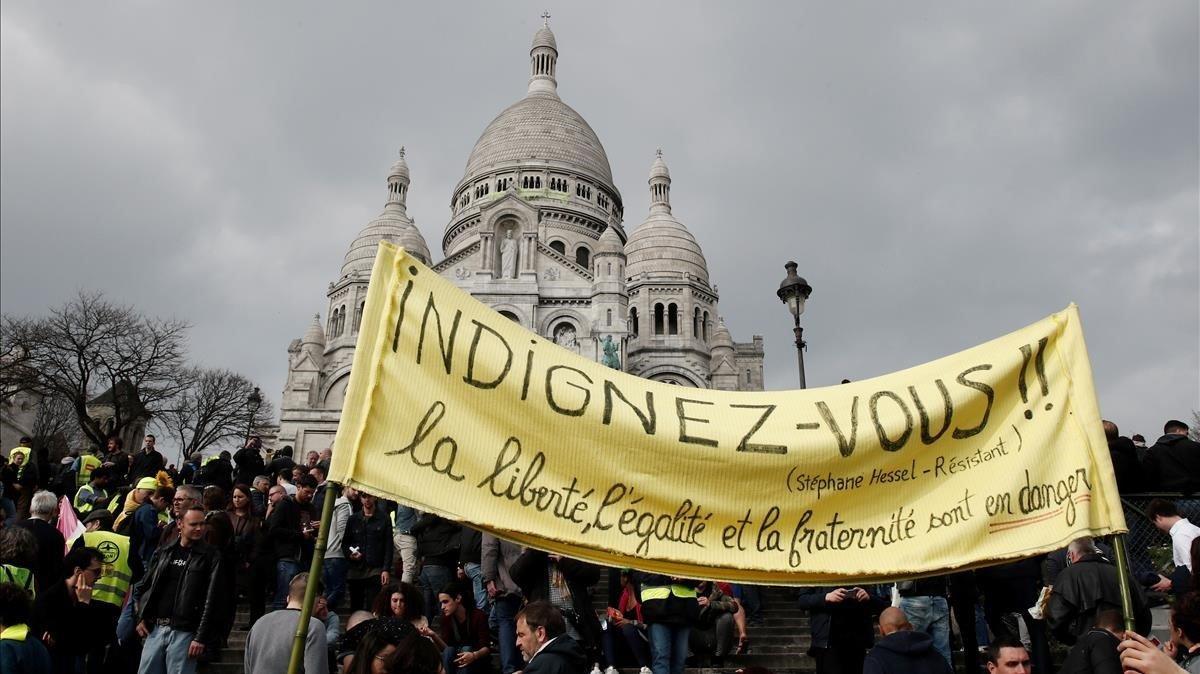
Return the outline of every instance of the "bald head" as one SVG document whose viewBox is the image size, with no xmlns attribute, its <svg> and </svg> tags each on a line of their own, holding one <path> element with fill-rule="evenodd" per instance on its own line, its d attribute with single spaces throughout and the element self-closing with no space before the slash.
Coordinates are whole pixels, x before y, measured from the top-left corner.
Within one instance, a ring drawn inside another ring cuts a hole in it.
<svg viewBox="0 0 1200 674">
<path fill-rule="evenodd" d="M 894 607 L 889 607 L 882 612 L 879 619 L 879 623 L 881 632 L 884 636 L 900 631 L 908 631 L 913 629 L 906 616 L 900 608 Z"/>
<path fill-rule="evenodd" d="M 1107 420 L 1102 420 L 1102 426 L 1107 440 L 1111 442 L 1119 438 L 1119 431 L 1116 424 Z"/>
</svg>

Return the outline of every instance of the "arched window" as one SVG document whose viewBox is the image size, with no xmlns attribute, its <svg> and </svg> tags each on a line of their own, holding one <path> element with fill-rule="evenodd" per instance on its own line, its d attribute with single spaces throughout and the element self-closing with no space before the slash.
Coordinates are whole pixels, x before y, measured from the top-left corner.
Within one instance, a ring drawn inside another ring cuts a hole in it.
<svg viewBox="0 0 1200 674">
<path fill-rule="evenodd" d="M 745 379 L 746 384 L 750 384 L 752 375 L 750 368 L 745 371 L 746 381 Z"/>
<path fill-rule="evenodd" d="M 364 310 L 365 301 L 359 303 L 356 309 L 353 325 L 353 330 L 356 334 L 360 328 Z"/>
<path fill-rule="evenodd" d="M 338 331 L 339 336 L 345 333 L 347 310 L 346 305 L 342 305 L 340 309 Z"/>
<path fill-rule="evenodd" d="M 664 334 L 664 307 L 661 303 L 657 303 L 654 308 L 654 334 L 659 335 Z"/>
<path fill-rule="evenodd" d="M 560 254 L 565 255 L 565 243 L 560 240 L 557 240 L 550 242 L 549 247 Z"/>
<path fill-rule="evenodd" d="M 677 305 L 672 302 L 668 307 L 668 334 L 673 335 L 677 335 L 679 332 L 679 313 Z"/>
<path fill-rule="evenodd" d="M 697 338 L 701 336 L 700 318 L 701 312 L 697 306 L 694 310 L 692 329 L 692 335 Z"/>
<path fill-rule="evenodd" d="M 639 331 L 638 318 L 638 313 L 636 307 L 630 308 L 629 319 L 629 328 L 633 336 L 637 336 Z"/>
<path fill-rule="evenodd" d="M 606 274 L 611 277 L 612 271 L 612 264 L 610 261 L 608 264 L 607 262 Z"/>
<path fill-rule="evenodd" d="M 575 256 L 576 263 L 586 269 L 590 266 L 590 253 L 589 249 L 581 245 L 576 251 Z"/>
<path fill-rule="evenodd" d="M 506 318 L 516 323 L 520 324 L 521 322 L 520 318 L 515 314 L 513 312 L 505 310 L 501 310 L 499 313 Z"/>
<path fill-rule="evenodd" d="M 606 313 L 606 326 L 612 326 L 612 310 L 607 308 Z"/>
<path fill-rule="evenodd" d="M 702 325 L 703 335 L 702 337 L 705 342 L 707 342 L 709 338 L 709 324 L 710 326 L 709 315 L 707 311 L 703 313 L 703 321 Z"/>
</svg>

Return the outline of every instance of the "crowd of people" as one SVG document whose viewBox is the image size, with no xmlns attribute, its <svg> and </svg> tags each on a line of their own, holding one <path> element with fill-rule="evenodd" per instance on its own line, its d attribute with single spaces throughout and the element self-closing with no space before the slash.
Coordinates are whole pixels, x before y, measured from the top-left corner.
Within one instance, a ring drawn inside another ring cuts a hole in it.
<svg viewBox="0 0 1200 674">
<path fill-rule="evenodd" d="M 0 672 L 192 672 L 227 646 L 239 603 L 248 606 L 246 672 L 285 672 L 303 598 L 311 584 L 317 597 L 305 644 L 305 671 L 535 674 L 637 668 L 645 674 L 680 674 L 686 665 L 722 667 L 730 656 L 751 651 L 753 630 L 765 620 L 761 587 L 689 580 L 595 565 L 519 545 L 369 493 L 328 484 L 330 450 L 294 457 L 290 446 L 268 454 L 255 436 L 236 451 L 191 458 L 177 471 L 146 436 L 143 447 L 130 455 L 114 437 L 104 452 L 85 452 L 64 461 L 56 475 L 40 470 L 28 442 L 10 451 L 0 474 Z M 1200 532 L 1170 500 L 1156 499 L 1146 507 L 1146 521 L 1172 538 L 1172 566 L 1132 582 L 1134 632 L 1125 632 L 1117 568 L 1105 542 L 1082 537 L 1056 553 L 991 567 L 879 586 L 801 588 L 796 602 L 810 614 L 810 654 L 819 674 L 952 672 L 957 649 L 967 672 L 1050 672 L 1054 640 L 1069 647 L 1061 672 L 1200 671 L 1200 604 L 1196 592 Z M 1186 438 L 1187 426 L 1172 421 L 1163 439 L 1142 453 L 1105 421 L 1113 454 L 1133 448 L 1140 488 L 1169 486 L 1188 495 L 1200 490 L 1200 446 Z M 1171 640 L 1161 649 L 1149 639 L 1150 602 L 1171 600 Z M 309 578 L 326 498 L 334 499 L 320 579 Z M 63 519 L 80 521 L 83 532 L 63 531 Z M 607 597 L 594 596 L 606 575 Z"/>
</svg>

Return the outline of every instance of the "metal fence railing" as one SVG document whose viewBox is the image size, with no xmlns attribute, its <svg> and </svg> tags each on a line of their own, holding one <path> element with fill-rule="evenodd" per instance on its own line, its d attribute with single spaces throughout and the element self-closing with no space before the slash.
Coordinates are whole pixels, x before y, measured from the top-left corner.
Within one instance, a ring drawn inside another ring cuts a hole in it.
<svg viewBox="0 0 1200 674">
<path fill-rule="evenodd" d="M 1200 498 L 1186 498 L 1177 493 L 1146 493 L 1144 494 L 1125 494 L 1121 496 L 1122 505 L 1129 532 L 1127 539 L 1127 547 L 1133 572 L 1138 575 L 1149 573 L 1163 573 L 1167 576 L 1173 568 L 1170 538 L 1167 533 L 1157 529 L 1145 514 L 1145 509 L 1152 499 L 1158 498 L 1173 501 L 1182 516 L 1194 523 L 1200 522 Z"/>
</svg>

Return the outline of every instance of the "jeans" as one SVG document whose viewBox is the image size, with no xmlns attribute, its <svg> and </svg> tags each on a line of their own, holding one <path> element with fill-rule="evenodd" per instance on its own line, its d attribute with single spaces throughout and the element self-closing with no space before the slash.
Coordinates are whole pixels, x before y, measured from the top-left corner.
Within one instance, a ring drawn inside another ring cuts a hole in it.
<svg viewBox="0 0 1200 674">
<path fill-rule="evenodd" d="M 393 537 L 395 549 L 402 564 L 401 581 L 410 584 L 415 582 L 417 574 L 417 543 L 414 536 L 397 532 Z"/>
<path fill-rule="evenodd" d="M 733 587 L 733 596 L 739 600 L 746 613 L 746 619 L 749 624 L 753 625 L 757 625 L 761 624 L 763 619 L 762 614 L 761 594 L 758 586 L 741 584 L 735 584 Z"/>
<path fill-rule="evenodd" d="M 146 639 L 138 669 L 139 674 L 195 674 L 197 661 L 188 657 L 188 649 L 194 638 L 194 632 L 185 632 L 174 629 L 168 626 L 156 625 Z"/>
<path fill-rule="evenodd" d="M 500 659 L 502 674 L 511 674 L 516 671 L 523 670 L 525 665 L 521 654 L 515 643 L 516 628 L 515 623 L 515 617 L 521 608 L 522 600 L 519 595 L 507 594 L 494 598 L 490 624 L 499 641 Z"/>
<path fill-rule="evenodd" d="M 464 572 L 471 580 L 476 607 L 486 614 L 487 612 L 488 596 L 484 588 L 481 565 L 477 563 L 471 563 L 469 562 L 464 564 Z"/>
<path fill-rule="evenodd" d="M 330 612 L 336 612 L 342 598 L 345 593 L 349 561 L 345 558 L 338 557 L 334 558 L 326 557 L 323 563 L 322 581 L 324 585 L 325 595 Z"/>
<path fill-rule="evenodd" d="M 623 653 L 621 643 L 632 654 L 633 664 L 639 667 L 649 667 L 652 662 L 650 658 L 649 646 L 640 628 L 627 621 L 618 626 L 610 623 L 603 633 L 603 647 L 605 658 L 610 666 L 615 667 L 631 664 L 627 658 L 622 657 Z"/>
<path fill-rule="evenodd" d="M 442 657 L 442 662 L 445 669 L 445 674 L 457 674 L 460 672 L 479 673 L 486 672 L 490 669 L 490 656 L 475 660 L 472 664 L 462 668 L 460 668 L 453 663 L 460 652 L 474 650 L 469 647 L 462 647 L 448 646 L 443 650 Z"/>
<path fill-rule="evenodd" d="M 928 633 L 932 638 L 934 647 L 953 667 L 950 650 L 949 639 L 949 611 L 947 598 L 938 596 L 900 597 L 900 607 L 912 625 L 915 631 Z"/>
<path fill-rule="evenodd" d="M 454 570 L 449 567 L 434 565 L 423 565 L 419 575 L 418 583 L 422 590 L 425 604 L 425 615 L 431 624 L 434 622 L 434 617 L 440 614 L 437 594 L 455 578 Z"/>
<path fill-rule="evenodd" d="M 735 641 L 735 627 L 733 614 L 725 613 L 717 617 L 713 625 L 706 627 L 692 627 L 689 640 L 692 652 L 699 656 L 710 656 L 720 659 L 732 653 Z"/>
<path fill-rule="evenodd" d="M 648 624 L 648 634 L 652 658 L 652 674 L 682 674 L 687 656 L 690 632 L 690 626 L 658 623 Z"/>
<path fill-rule="evenodd" d="M 292 578 L 301 571 L 301 565 L 297 560 L 280 559 L 276 561 L 276 591 L 273 603 L 273 610 L 279 610 L 285 608 L 287 603 L 289 585 Z"/>
</svg>

